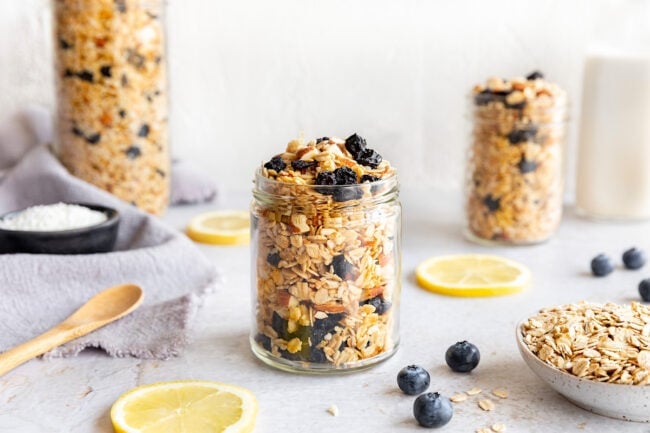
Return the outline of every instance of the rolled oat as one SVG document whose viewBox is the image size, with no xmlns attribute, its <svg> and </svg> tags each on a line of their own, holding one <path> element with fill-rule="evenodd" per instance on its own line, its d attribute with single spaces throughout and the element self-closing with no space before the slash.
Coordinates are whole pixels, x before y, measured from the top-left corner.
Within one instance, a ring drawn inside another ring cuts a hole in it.
<svg viewBox="0 0 650 433">
<path fill-rule="evenodd" d="M 485 85 L 474 86 L 472 114 L 473 122 L 472 140 L 467 173 L 467 199 L 466 208 L 469 235 L 474 238 L 504 243 L 533 243 L 548 239 L 560 222 L 562 206 L 562 143 L 564 139 L 567 105 L 565 92 L 555 84 L 545 81 L 540 74 L 532 74 L 527 78 L 515 78 L 508 80 L 490 78 Z"/>
<path fill-rule="evenodd" d="M 650 379 L 650 307 L 636 302 L 626 305 L 610 303 L 602 305 L 583 302 L 544 309 L 523 323 L 521 329 L 523 338 L 529 349 L 543 361 L 553 367 L 578 377 L 602 382 L 638 385 L 649 385 Z"/>
<path fill-rule="evenodd" d="M 254 352 L 264 360 L 282 368 L 311 371 L 354 368 L 373 363 L 392 354 L 396 347 L 397 307 L 400 283 L 400 207 L 397 201 L 397 183 L 394 169 L 378 154 L 367 147 L 364 140 L 355 134 L 346 140 L 326 137 L 312 141 L 294 140 L 287 145 L 286 150 L 263 165 L 257 174 L 252 208 L 255 312 L 256 329 L 252 344 Z"/>
<path fill-rule="evenodd" d="M 55 0 L 54 5 L 56 68 L 58 96 L 58 150 L 61 161 L 73 174 L 149 212 L 160 213 L 166 208 L 169 192 L 169 160 L 167 144 L 167 86 L 165 66 L 163 15 L 164 0 Z"/>
</svg>

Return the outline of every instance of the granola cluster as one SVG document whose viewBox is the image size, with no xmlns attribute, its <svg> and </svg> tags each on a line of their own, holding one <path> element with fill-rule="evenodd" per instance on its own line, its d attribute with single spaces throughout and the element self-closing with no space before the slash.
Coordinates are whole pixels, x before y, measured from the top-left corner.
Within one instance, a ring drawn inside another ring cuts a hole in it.
<svg viewBox="0 0 650 433">
<path fill-rule="evenodd" d="M 557 85 L 544 80 L 542 74 L 535 72 L 524 78 L 503 79 L 499 78 L 490 78 L 485 85 L 474 86 L 472 115 L 473 121 L 472 140 L 468 170 L 466 211 L 469 231 L 475 237 L 486 240 L 508 243 L 532 243 L 545 240 L 553 233 L 560 221 L 562 209 L 562 147 L 565 131 L 567 101 L 565 92 Z"/>
<path fill-rule="evenodd" d="M 169 187 L 169 159 L 167 145 L 167 89 L 164 59 L 164 31 L 161 16 L 164 1 L 160 0 L 57 0 L 53 2 L 55 23 L 56 72 L 58 88 L 58 150 L 61 161 L 75 175 L 107 191 L 152 213 L 162 213 L 168 203 Z"/>
<path fill-rule="evenodd" d="M 378 153 L 367 147 L 365 140 L 355 134 L 346 140 L 325 137 L 307 142 L 300 140 L 291 141 L 284 152 L 271 159 L 258 171 L 253 204 L 255 286 L 256 294 L 256 353 L 302 370 L 348 368 L 370 364 L 393 353 L 396 346 L 397 309 L 400 265 L 400 207 L 397 201 L 397 182 L 394 170 Z"/>
<path fill-rule="evenodd" d="M 584 303 L 565 305 L 542 310 L 522 324 L 521 330 L 524 340 L 531 351 L 543 361 L 560 370 L 582 378 L 603 382 L 623 384 L 644 385 L 650 384 L 650 307 L 634 302 L 628 305 L 621 305 L 610 303 L 603 305 Z"/>
</svg>

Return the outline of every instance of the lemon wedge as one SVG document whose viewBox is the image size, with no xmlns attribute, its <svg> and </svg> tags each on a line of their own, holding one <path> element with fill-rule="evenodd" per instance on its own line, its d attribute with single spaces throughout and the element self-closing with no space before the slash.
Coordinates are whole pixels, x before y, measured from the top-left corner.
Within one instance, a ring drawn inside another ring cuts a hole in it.
<svg viewBox="0 0 650 433">
<path fill-rule="evenodd" d="M 125 393 L 113 404 L 110 414 L 116 433 L 248 433 L 253 431 L 258 410 L 257 400 L 250 391 L 240 387 L 211 381 L 175 381 L 156 383 L 139 387 Z"/>
<path fill-rule="evenodd" d="M 221 245 L 243 245 L 248 243 L 250 239 L 250 217 L 248 211 L 223 211 L 213 211 L 200 214 L 191 219 L 186 230 L 188 237 L 197 242 Z"/>
<path fill-rule="evenodd" d="M 470 254 L 466 255 L 438 256 L 427 259 L 416 267 L 416 278 L 419 285 L 428 290 L 447 295 L 473 297 L 505 295 L 520 292 L 530 284 L 531 274 L 527 267 L 517 262 L 499 256 L 489 255 Z"/>
</svg>

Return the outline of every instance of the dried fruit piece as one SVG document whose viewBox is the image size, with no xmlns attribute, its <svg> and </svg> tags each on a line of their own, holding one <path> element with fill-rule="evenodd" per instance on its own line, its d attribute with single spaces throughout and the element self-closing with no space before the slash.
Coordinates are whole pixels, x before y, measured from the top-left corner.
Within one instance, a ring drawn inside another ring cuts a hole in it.
<svg viewBox="0 0 650 433">
<path fill-rule="evenodd" d="M 366 140 L 357 134 L 355 133 L 348 137 L 345 141 L 345 147 L 356 160 L 356 155 L 359 155 L 362 151 L 366 149 L 367 145 Z"/>
<path fill-rule="evenodd" d="M 271 160 L 264 164 L 264 168 L 278 172 L 282 171 L 286 168 L 286 164 L 282 159 L 280 156 L 276 156 L 271 159 Z"/>
<path fill-rule="evenodd" d="M 359 164 L 373 168 L 377 168 L 383 159 L 381 155 L 372 149 L 367 148 L 358 153 L 355 159 Z"/>
</svg>

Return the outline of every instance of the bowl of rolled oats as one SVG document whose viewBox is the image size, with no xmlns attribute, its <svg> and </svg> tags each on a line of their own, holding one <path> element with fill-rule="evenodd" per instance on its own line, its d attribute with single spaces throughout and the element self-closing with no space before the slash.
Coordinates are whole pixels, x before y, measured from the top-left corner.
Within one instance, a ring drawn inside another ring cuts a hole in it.
<svg viewBox="0 0 650 433">
<path fill-rule="evenodd" d="M 270 159 L 256 173 L 251 212 L 253 327 L 250 340 L 253 353 L 267 364 L 287 371 L 317 373 L 351 371 L 365 368 L 391 356 L 398 347 L 398 320 L 401 265 L 401 207 L 398 200 L 398 184 L 395 169 L 375 151 L 367 146 L 365 139 L 355 134 L 344 140 L 334 137 L 291 141 L 283 152 Z"/>
<path fill-rule="evenodd" d="M 570 401 L 582 408 L 601 415 L 629 421 L 650 422 L 650 306 L 634 302 L 630 304 L 595 304 L 584 302 L 542 309 L 538 313 L 519 323 L 516 330 L 518 348 L 526 364 L 544 381 Z"/>
</svg>

